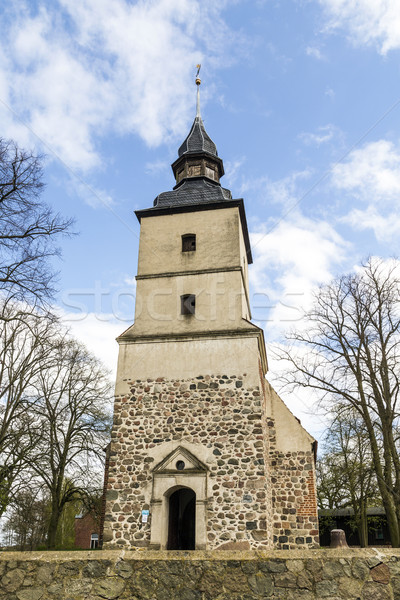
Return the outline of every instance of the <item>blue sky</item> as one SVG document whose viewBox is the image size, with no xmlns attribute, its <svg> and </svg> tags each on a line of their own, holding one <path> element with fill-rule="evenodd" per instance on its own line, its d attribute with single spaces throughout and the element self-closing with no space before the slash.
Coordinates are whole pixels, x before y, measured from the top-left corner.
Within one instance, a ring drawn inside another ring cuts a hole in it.
<svg viewBox="0 0 400 600">
<path fill-rule="evenodd" d="M 254 264 L 250 270 L 254 319 L 265 328 L 267 343 L 280 342 L 286 329 L 300 322 L 301 310 L 309 305 L 313 288 L 348 270 L 371 254 L 387 258 L 399 254 L 400 136 L 400 5 L 397 0 L 261 0 L 257 1 L 157 0 L 142 2 L 123 0 L 16 0 L 1 7 L 0 74 L 0 116 L 3 136 L 47 154 L 44 198 L 56 210 L 76 218 L 77 237 L 63 241 L 57 307 L 78 337 L 115 370 L 117 346 L 113 339 L 132 322 L 139 229 L 133 210 L 150 207 L 156 194 L 171 189 L 174 183 L 170 165 L 189 129 L 195 113 L 195 65 L 202 63 L 202 113 L 207 131 L 216 144 L 227 173 L 221 182 L 236 197 L 244 197 L 253 247 Z M 322 425 L 307 413 L 310 397 L 304 393 L 285 398 L 291 409 L 300 416 L 312 433 L 318 434 Z M 271 361 L 269 377 L 272 383 L 281 366 Z"/>
</svg>

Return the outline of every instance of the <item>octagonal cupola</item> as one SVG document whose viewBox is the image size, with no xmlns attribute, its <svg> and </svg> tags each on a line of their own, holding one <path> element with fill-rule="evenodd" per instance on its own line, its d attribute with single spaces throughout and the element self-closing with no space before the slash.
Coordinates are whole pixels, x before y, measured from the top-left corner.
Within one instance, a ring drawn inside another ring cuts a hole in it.
<svg viewBox="0 0 400 600">
<path fill-rule="evenodd" d="M 215 144 L 206 132 L 200 112 L 200 85 L 201 81 L 197 75 L 196 79 L 197 91 L 197 106 L 195 119 L 188 135 L 178 150 L 178 159 L 171 165 L 173 170 L 176 181 L 176 185 L 174 189 L 182 184 L 183 181 L 195 178 L 204 178 L 219 185 L 220 178 L 224 175 L 223 161 L 218 157 L 217 149 Z"/>
</svg>

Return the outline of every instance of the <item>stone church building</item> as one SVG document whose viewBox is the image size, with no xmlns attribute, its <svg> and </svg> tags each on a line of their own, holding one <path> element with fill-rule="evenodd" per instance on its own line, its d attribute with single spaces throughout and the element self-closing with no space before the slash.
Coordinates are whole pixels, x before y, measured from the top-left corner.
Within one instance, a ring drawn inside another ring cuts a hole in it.
<svg viewBox="0 0 400 600">
<path fill-rule="evenodd" d="M 196 117 L 172 167 L 176 182 L 173 190 L 158 194 L 151 208 L 135 211 L 141 227 L 137 278 L 137 294 L 134 323 L 118 338 L 119 352 L 113 427 L 109 456 L 103 548 L 198 549 L 243 549 L 317 547 L 319 541 L 315 483 L 315 441 L 305 430 L 265 379 L 268 367 L 263 331 L 252 323 L 249 299 L 248 268 L 252 258 L 243 199 L 234 199 L 230 191 L 220 185 L 225 168 L 215 145 L 206 132 L 200 114 L 198 89 Z"/>
</svg>

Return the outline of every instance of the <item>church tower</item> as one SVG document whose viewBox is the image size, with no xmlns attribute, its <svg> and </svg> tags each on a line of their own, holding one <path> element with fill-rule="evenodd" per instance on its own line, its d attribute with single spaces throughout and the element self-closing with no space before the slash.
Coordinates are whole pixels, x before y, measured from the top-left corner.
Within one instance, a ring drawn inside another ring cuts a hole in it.
<svg viewBox="0 0 400 600">
<path fill-rule="evenodd" d="M 137 291 L 134 323 L 118 338 L 119 352 L 112 438 L 110 446 L 103 547 L 166 549 L 245 549 L 269 547 L 292 548 L 318 546 L 317 515 L 315 490 L 314 441 L 266 381 L 267 363 L 263 331 L 252 323 L 249 299 L 248 268 L 252 258 L 243 199 L 233 199 L 231 193 L 219 184 L 225 170 L 215 144 L 207 134 L 200 114 L 199 97 L 200 81 L 197 77 L 197 112 L 188 136 L 179 148 L 177 160 L 171 165 L 177 183 L 172 190 L 158 195 L 151 208 L 135 211 L 141 227 L 137 278 Z"/>
</svg>

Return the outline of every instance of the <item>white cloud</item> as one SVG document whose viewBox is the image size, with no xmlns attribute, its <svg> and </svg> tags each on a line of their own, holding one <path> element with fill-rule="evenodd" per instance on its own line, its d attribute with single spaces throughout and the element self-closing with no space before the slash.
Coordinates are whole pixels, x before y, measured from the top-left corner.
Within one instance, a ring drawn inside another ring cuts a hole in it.
<svg viewBox="0 0 400 600">
<path fill-rule="evenodd" d="M 87 204 L 93 208 L 97 208 L 101 207 L 112 208 L 116 203 L 112 196 L 107 191 L 100 189 L 93 185 L 82 181 L 81 179 L 71 179 L 70 183 L 71 195 L 74 196 L 79 195 L 85 202 Z"/>
<path fill-rule="evenodd" d="M 372 255 L 368 260 L 368 262 L 371 262 L 373 268 L 376 269 L 377 276 L 384 279 L 388 277 L 394 281 L 398 281 L 400 273 L 400 259 L 392 257 L 384 258 L 381 256 L 376 255 Z M 365 275 L 365 269 L 364 265 L 365 261 L 361 264 L 355 265 L 354 270 L 357 274 Z"/>
<path fill-rule="evenodd" d="M 292 367 L 290 362 L 277 357 L 275 353 L 281 349 L 287 350 L 288 349 L 285 345 L 274 344 L 269 351 L 267 343 L 268 360 L 269 370 L 267 378 L 280 395 L 287 406 L 296 417 L 300 419 L 302 426 L 320 442 L 327 427 L 327 418 L 318 406 L 318 400 L 321 398 L 317 391 L 310 388 L 305 388 L 299 387 L 295 389 L 289 389 L 283 386 L 282 381 L 287 373 Z M 308 349 L 297 347 L 296 354 L 307 353 Z"/>
<path fill-rule="evenodd" d="M 348 33 L 349 40 L 360 45 L 376 45 L 381 53 L 385 55 L 388 51 L 400 48 L 400 8 L 398 0 L 319 0 L 322 5 L 326 9 L 328 17 L 328 30 L 343 29 Z"/>
<path fill-rule="evenodd" d="M 132 289 L 129 291 L 135 291 L 137 284 L 136 279 L 137 278 L 126 275 L 124 279 L 124 284 L 130 288 Z M 118 285 L 120 284 L 115 284 Z"/>
<path fill-rule="evenodd" d="M 308 169 L 294 172 L 287 176 L 279 180 L 273 181 L 267 176 L 263 176 L 259 178 L 243 179 L 239 187 L 239 193 L 243 195 L 258 193 L 264 201 L 266 199 L 270 202 L 282 205 L 288 209 L 298 203 L 298 183 L 311 177 L 312 171 Z"/>
<path fill-rule="evenodd" d="M 398 201 L 400 190 L 400 148 L 395 146 L 392 142 L 385 140 L 368 143 L 360 149 L 353 150 L 347 158 L 346 162 L 336 165 L 333 170 L 333 183 L 337 188 L 351 192 L 363 200 L 383 201 L 387 202 Z"/>
<path fill-rule="evenodd" d="M 329 87 L 328 86 L 325 90 L 325 95 L 332 99 L 336 98 L 335 97 L 335 93 L 333 89 Z"/>
<path fill-rule="evenodd" d="M 338 130 L 335 126 L 331 124 L 327 124 L 318 128 L 316 133 L 310 133 L 304 132 L 299 135 L 300 139 L 307 145 L 315 145 L 319 146 L 322 144 L 329 142 L 339 134 Z"/>
<path fill-rule="evenodd" d="M 365 204 L 362 210 L 355 207 L 341 220 L 357 230 L 372 229 L 378 241 L 385 242 L 397 238 L 400 231 L 400 217 L 398 211 L 398 201 L 400 194 L 400 146 L 386 140 L 380 140 L 367 144 L 359 149 L 352 151 L 345 162 L 334 166 L 332 173 L 332 183 L 336 188 L 349 194 L 353 200 L 357 199 Z"/>
<path fill-rule="evenodd" d="M 375 236 L 379 242 L 384 243 L 399 238 L 400 232 L 400 217 L 398 212 L 391 212 L 384 216 L 377 211 L 376 207 L 368 206 L 366 210 L 353 209 L 344 217 L 341 220 L 351 226 L 353 229 L 361 231 L 369 229 L 373 231 Z"/>
<path fill-rule="evenodd" d="M 91 287 L 66 289 L 62 292 L 58 305 L 52 307 L 54 311 L 68 327 L 72 335 L 86 345 L 88 349 L 101 359 L 114 377 L 117 365 L 118 346 L 114 339 L 124 332 L 133 322 L 136 294 L 136 278 L 126 274 L 114 282 L 108 284 L 97 279 Z"/>
<path fill-rule="evenodd" d="M 288 330 L 303 328 L 307 323 L 302 319 L 305 310 L 309 309 L 313 300 L 313 293 L 319 285 L 327 283 L 334 277 L 336 269 L 347 257 L 349 246 L 327 221 L 309 219 L 298 213 L 292 214 L 269 231 L 268 224 L 262 225 L 259 230 L 251 234 L 254 263 L 250 270 L 250 279 L 253 292 L 251 299 L 254 320 L 260 320 L 260 325 L 265 326 L 269 367 L 268 379 L 281 395 L 290 410 L 301 419 L 303 426 L 318 439 L 327 425 L 322 416 L 318 414 L 315 407 L 316 395 L 308 389 L 285 390 L 279 378 L 290 367 L 285 361 L 276 359 L 273 351 L 268 351 L 268 345 L 284 344 L 283 337 Z"/>
<path fill-rule="evenodd" d="M 222 185 L 229 188 L 233 186 L 237 180 L 241 172 L 243 166 L 247 159 L 244 156 L 232 161 L 226 161 L 224 165 L 225 175 L 224 183 Z"/>
<path fill-rule="evenodd" d="M 267 319 L 267 339 L 279 339 L 284 331 L 293 326 L 301 326 L 302 312 L 309 307 L 312 300 L 312 293 L 318 285 L 328 282 L 334 276 L 334 267 L 344 261 L 349 246 L 330 224 L 325 221 L 309 219 L 298 214 L 284 220 L 269 232 L 267 224 L 251 234 L 251 238 L 254 258 L 254 264 L 250 271 L 250 281 L 257 296 L 253 296 L 253 317 L 260 319 Z M 257 305 L 266 307 L 257 309 Z"/>
<path fill-rule="evenodd" d="M 71 167 L 83 171 L 99 166 L 102 160 L 98 148 L 99 140 L 109 131 L 119 134 L 136 133 L 150 146 L 182 134 L 194 109 L 195 93 L 189 82 L 194 76 L 194 65 L 207 56 L 208 73 L 220 64 L 229 65 L 241 41 L 240 35 L 232 35 L 220 15 L 225 3 L 215 3 L 210 0 L 160 0 L 132 3 L 127 0 L 61 0 L 38 5 L 21 0 L 10 5 L 0 18 L 2 33 L 0 44 L 0 98 L 8 107 L 0 103 L 0 117 L 3 125 L 2 134 L 24 143 L 42 139 L 47 153 L 53 152 Z M 31 133 L 27 134 L 18 117 L 26 123 Z"/>
<path fill-rule="evenodd" d="M 310 56 L 317 59 L 318 60 L 323 60 L 326 58 L 325 57 L 319 48 L 315 46 L 309 46 L 306 48 L 306 52 L 307 56 Z"/>
<path fill-rule="evenodd" d="M 170 166 L 169 161 L 165 160 L 156 160 L 158 161 L 148 162 L 145 164 L 146 173 L 156 176 L 162 173 L 169 172 Z"/>
<path fill-rule="evenodd" d="M 73 336 L 82 343 L 97 357 L 102 361 L 105 366 L 111 373 L 112 380 L 115 378 L 118 354 L 118 345 L 115 339 L 119 335 L 127 328 L 127 324 L 120 321 L 110 314 L 89 313 L 79 314 L 72 312 L 68 312 L 60 308 L 55 308 L 56 311 Z"/>
</svg>

